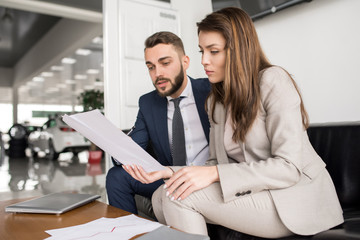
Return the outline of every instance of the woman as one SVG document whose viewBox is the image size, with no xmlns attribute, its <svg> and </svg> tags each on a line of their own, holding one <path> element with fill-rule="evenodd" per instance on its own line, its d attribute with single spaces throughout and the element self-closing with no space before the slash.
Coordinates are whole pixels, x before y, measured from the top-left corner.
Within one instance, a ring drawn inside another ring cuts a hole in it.
<svg viewBox="0 0 360 240">
<path fill-rule="evenodd" d="M 202 63 L 212 85 L 212 90 L 207 102 L 207 108 L 211 125 L 210 134 L 210 157 L 205 167 L 172 167 L 162 171 L 147 173 L 139 167 L 124 166 L 130 174 L 144 183 L 148 183 L 160 178 L 168 179 L 163 188 L 159 188 L 153 196 L 154 209 L 158 220 L 186 232 L 207 234 L 206 223 L 218 224 L 248 234 L 268 238 L 279 238 L 294 234 L 311 235 L 326 230 L 343 222 L 342 211 L 331 179 L 323 162 L 311 145 L 307 137 L 308 118 L 299 92 L 295 83 L 289 74 L 280 67 L 272 66 L 266 58 L 259 43 L 255 28 L 249 16 L 239 8 L 225 8 L 209 15 L 198 24 L 199 45 L 202 56 Z"/>
</svg>

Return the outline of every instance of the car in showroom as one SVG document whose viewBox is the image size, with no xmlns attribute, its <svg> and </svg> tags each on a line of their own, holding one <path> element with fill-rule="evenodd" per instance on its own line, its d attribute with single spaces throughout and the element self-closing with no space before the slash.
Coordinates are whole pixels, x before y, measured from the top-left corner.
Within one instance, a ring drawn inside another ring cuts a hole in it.
<svg viewBox="0 0 360 240">
<path fill-rule="evenodd" d="M 65 123 L 62 119 L 62 116 L 58 116 L 50 118 L 44 124 L 41 128 L 30 133 L 28 139 L 28 146 L 31 152 L 34 157 L 38 156 L 41 151 L 47 156 L 52 159 L 58 159 L 60 153 L 67 152 L 71 152 L 75 155 L 82 151 L 89 149 L 91 142 Z"/>
</svg>

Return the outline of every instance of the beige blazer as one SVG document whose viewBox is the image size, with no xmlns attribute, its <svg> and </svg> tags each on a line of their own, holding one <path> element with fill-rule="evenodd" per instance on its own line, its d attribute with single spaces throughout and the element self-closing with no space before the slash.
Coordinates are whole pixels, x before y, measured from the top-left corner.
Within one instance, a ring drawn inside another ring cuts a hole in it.
<svg viewBox="0 0 360 240">
<path fill-rule="evenodd" d="M 269 190 L 281 219 L 287 228 L 296 234 L 305 235 L 310 235 L 326 230 L 343 222 L 342 210 L 332 181 L 321 158 L 317 154 L 313 148 L 303 127 L 300 109 L 300 98 L 291 80 L 285 71 L 278 67 L 271 67 L 262 72 L 260 81 L 261 97 L 261 105 L 257 119 L 247 134 L 245 141 L 239 143 L 241 150 L 240 162 L 228 158 L 224 146 L 224 129 L 226 117 L 226 112 L 222 104 L 216 104 L 214 116 L 216 124 L 210 119 L 211 126 L 210 133 L 210 156 L 207 165 L 217 165 L 224 202 L 228 202 L 248 194 L 256 194 L 257 192 Z"/>
</svg>

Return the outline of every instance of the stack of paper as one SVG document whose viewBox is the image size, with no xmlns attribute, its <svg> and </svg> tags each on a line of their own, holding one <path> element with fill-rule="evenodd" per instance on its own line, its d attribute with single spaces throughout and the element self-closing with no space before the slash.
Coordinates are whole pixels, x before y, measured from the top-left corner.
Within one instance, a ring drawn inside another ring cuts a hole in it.
<svg viewBox="0 0 360 240">
<path fill-rule="evenodd" d="M 64 228 L 44 231 L 52 236 L 46 239 L 49 240 L 72 240 L 76 239 L 87 240 L 113 240 L 127 240 L 139 234 L 149 232 L 160 227 L 165 226 L 157 222 L 152 221 L 141 218 L 134 215 L 129 215 L 124 217 L 114 218 L 101 218 L 90 222 L 85 224 Z"/>
<path fill-rule="evenodd" d="M 120 162 L 124 164 L 134 164 L 142 166 L 145 171 L 150 172 L 163 169 L 164 167 L 136 143 L 108 120 L 104 117 L 98 109 L 92 111 L 70 115 L 63 115 L 63 121 L 73 128 Z"/>
</svg>

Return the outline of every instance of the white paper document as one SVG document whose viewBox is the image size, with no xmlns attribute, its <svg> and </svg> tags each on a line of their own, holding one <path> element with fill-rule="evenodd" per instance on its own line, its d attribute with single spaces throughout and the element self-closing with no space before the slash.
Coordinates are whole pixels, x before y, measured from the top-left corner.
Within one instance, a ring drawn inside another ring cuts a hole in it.
<svg viewBox="0 0 360 240">
<path fill-rule="evenodd" d="M 163 169 L 164 167 L 128 136 L 125 134 L 107 119 L 102 114 L 97 108 L 96 110 L 70 115 L 63 115 L 63 121 L 87 138 L 103 150 L 119 161 L 123 164 L 135 164 L 140 166 L 147 172 L 157 171 Z"/>
<path fill-rule="evenodd" d="M 152 221 L 141 218 L 134 215 L 130 215 L 117 218 L 102 218 L 80 225 L 69 227 L 57 229 L 47 230 L 45 232 L 52 236 L 45 240 L 86 240 L 127 240 L 139 234 L 150 232 L 164 225 L 157 222 Z"/>
</svg>

